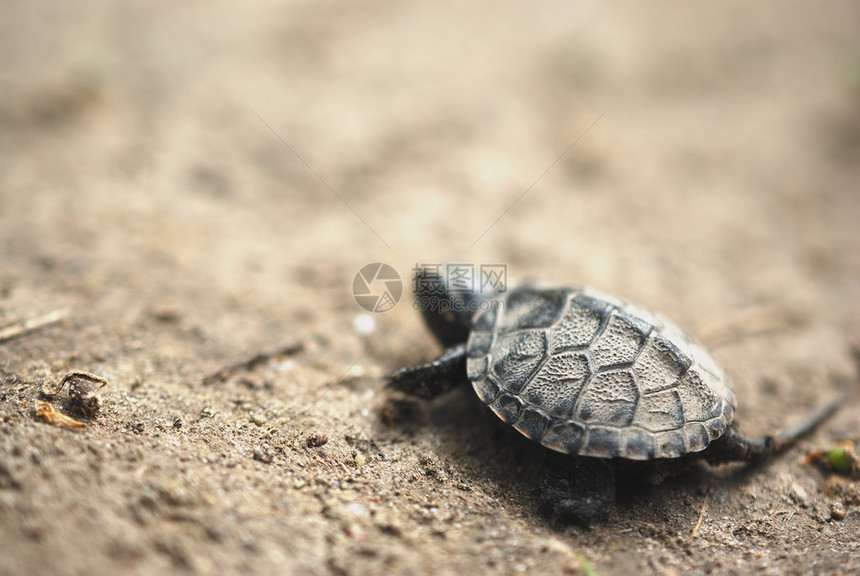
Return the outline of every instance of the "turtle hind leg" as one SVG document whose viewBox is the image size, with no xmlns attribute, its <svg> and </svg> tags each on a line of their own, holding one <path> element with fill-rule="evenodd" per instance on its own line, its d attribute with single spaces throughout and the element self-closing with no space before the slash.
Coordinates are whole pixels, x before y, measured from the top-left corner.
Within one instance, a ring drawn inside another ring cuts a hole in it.
<svg viewBox="0 0 860 576">
<path fill-rule="evenodd" d="M 726 430 L 725 434 L 713 442 L 705 452 L 704 456 L 709 463 L 714 464 L 760 460 L 774 455 L 792 446 L 800 439 L 813 431 L 835 413 L 855 393 L 853 390 L 834 398 L 797 424 L 786 429 L 776 435 L 756 438 L 747 438 L 741 435 L 731 426 Z"/>
<path fill-rule="evenodd" d="M 587 526 L 604 512 L 608 506 L 614 503 L 616 495 L 614 472 L 608 463 L 596 459 L 586 458 L 575 458 L 571 464 L 569 473 L 561 477 L 548 477 L 541 483 L 540 494 L 537 501 L 538 513 L 561 524 L 578 524 Z"/>
<path fill-rule="evenodd" d="M 468 381 L 466 374 L 466 344 L 459 344 L 446 350 L 431 363 L 403 368 L 387 377 L 387 386 L 424 399 L 432 399 Z"/>
</svg>

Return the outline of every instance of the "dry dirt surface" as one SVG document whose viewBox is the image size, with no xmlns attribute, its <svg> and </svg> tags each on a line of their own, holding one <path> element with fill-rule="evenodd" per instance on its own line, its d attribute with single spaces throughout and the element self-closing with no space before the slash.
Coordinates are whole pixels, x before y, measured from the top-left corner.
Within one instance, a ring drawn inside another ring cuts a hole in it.
<svg viewBox="0 0 860 576">
<path fill-rule="evenodd" d="M 505 264 L 510 284 L 527 277 L 599 287 L 665 313 L 708 344 L 735 382 L 742 432 L 756 436 L 790 425 L 856 377 L 851 349 L 860 342 L 860 15 L 857 2 L 682 3 L 300 1 L 259 3 L 240 10 L 234 2 L 4 2 L 0 22 L 0 384 L 0 574 L 164 574 L 860 574 L 860 509 L 857 483 L 804 464 L 805 453 L 858 437 L 860 401 L 849 402 L 830 422 L 791 450 L 762 466 L 694 467 L 659 484 L 624 481 L 616 504 L 589 527 L 561 524 L 541 516 L 535 504 L 542 481 L 564 473 L 568 463 L 500 426 L 467 387 L 428 403 L 396 396 L 384 388 L 384 376 L 398 367 L 429 360 L 440 350 L 411 306 L 409 278 L 416 263 Z M 405 279 L 404 296 L 390 312 L 365 314 L 352 295 L 355 272 L 369 262 L 388 262 Z M 106 378 L 99 412 L 85 414 L 66 388 L 54 396 L 42 393 L 73 369 Z M 83 429 L 51 425 L 36 415 L 38 402 L 79 421 Z"/>
</svg>

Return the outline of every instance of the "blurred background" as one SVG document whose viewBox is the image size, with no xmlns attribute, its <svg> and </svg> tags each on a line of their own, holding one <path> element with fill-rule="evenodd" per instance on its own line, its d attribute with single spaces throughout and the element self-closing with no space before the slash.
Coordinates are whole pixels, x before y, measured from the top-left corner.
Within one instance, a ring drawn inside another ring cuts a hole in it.
<svg viewBox="0 0 860 576">
<path fill-rule="evenodd" d="M 178 285 L 242 292 L 251 284 L 277 298 L 295 290 L 324 308 L 332 299 L 314 300 L 321 289 L 348 291 L 352 274 L 367 261 L 387 261 L 407 275 L 416 262 L 454 261 L 506 262 L 515 274 L 599 284 L 649 300 L 732 306 L 794 294 L 847 300 L 858 267 L 856 164 L 860 139 L 860 70 L 855 7 L 849 2 L 814 11 L 803 4 L 777 11 L 764 7 L 664 3 L 658 8 L 596 3 L 440 4 L 370 2 L 357 7 L 335 2 L 262 3 L 254 10 L 238 11 L 230 4 L 192 3 L 180 8 L 131 3 L 71 4 L 48 9 L 17 2 L 4 7 L 2 38 L 3 247 L 8 256 L 89 267 L 87 276 L 136 273 L 151 279 L 167 272 Z"/>
<path fill-rule="evenodd" d="M 860 196 L 857 189 L 860 146 L 860 57 L 856 7 L 848 1 L 817 10 L 799 2 L 784 8 L 669 2 L 647 7 L 612 3 L 470 4 L 271 2 L 243 11 L 228 3 L 192 3 L 179 7 L 141 3 L 71 3 L 49 8 L 15 2 L 7 4 L 0 34 L 2 261 L 5 290 L 19 297 L 72 298 L 128 310 L 128 303 L 186 302 L 209 323 L 232 313 L 253 333 L 274 316 L 293 328 L 317 322 L 337 334 L 359 310 L 351 297 L 352 277 L 367 262 L 389 262 L 408 281 L 416 262 L 506 263 L 511 281 L 525 277 L 595 285 L 664 311 L 695 331 L 757 304 L 785 306 L 836 332 L 829 337 L 843 340 L 860 326 Z M 406 305 L 376 319 L 413 330 L 419 325 Z M 838 346 L 835 341 L 822 353 L 802 345 L 802 364 Z"/>
<path fill-rule="evenodd" d="M 438 350 L 409 304 L 409 278 L 416 263 L 506 263 L 510 279 L 534 277 L 567 284 L 591 284 L 662 311 L 703 339 L 722 342 L 715 353 L 737 379 L 744 417 L 778 397 L 785 410 L 815 404 L 834 375 L 851 373 L 850 345 L 860 340 L 860 9 L 855 2 L 808 3 L 686 2 L 366 2 L 269 0 L 241 10 L 232 2 L 64 2 L 56 5 L 4 1 L 0 21 L 0 323 L 68 305 L 86 348 L 113 377 L 120 391 L 140 373 L 177 387 L 223 357 L 309 334 L 322 344 L 302 388 L 286 388 L 281 395 L 315 399 L 319 382 L 339 377 L 359 360 L 364 373 L 377 378 L 398 365 L 430 359 Z M 401 305 L 362 324 L 352 295 L 353 277 L 368 262 L 387 262 L 401 274 L 407 287 Z M 62 364 L 47 342 L 44 353 L 8 352 L 6 371 L 41 370 Z M 348 393 L 333 393 L 319 408 L 319 419 L 357 401 Z M 768 411 L 750 426 L 759 431 L 783 421 L 787 412 Z M 178 318 L 184 333 L 146 324 L 148 317 Z M 117 362 L 117 342 L 137 341 Z"/>
</svg>

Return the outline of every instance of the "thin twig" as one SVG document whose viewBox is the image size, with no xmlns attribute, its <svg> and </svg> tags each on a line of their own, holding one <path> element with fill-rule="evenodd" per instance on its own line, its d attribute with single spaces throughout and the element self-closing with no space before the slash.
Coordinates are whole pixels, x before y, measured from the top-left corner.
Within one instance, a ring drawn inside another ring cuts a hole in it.
<svg viewBox="0 0 860 576">
<path fill-rule="evenodd" d="M 249 370 L 261 364 L 268 362 L 271 358 L 279 356 L 288 356 L 299 352 L 303 350 L 304 346 L 304 342 L 296 342 L 270 351 L 260 352 L 241 360 L 226 365 L 206 375 L 201 379 L 201 383 L 205 385 L 225 380 L 234 373 L 241 370 Z"/>
<path fill-rule="evenodd" d="M 709 493 L 706 493 L 703 502 L 697 521 L 692 530 L 690 537 L 691 540 L 695 538 L 699 531 L 705 516 L 706 511 L 709 499 Z"/>
<path fill-rule="evenodd" d="M 58 322 L 63 319 L 68 315 L 68 310 L 64 309 L 58 309 L 41 316 L 29 319 L 0 329 L 0 343 L 19 337 Z"/>
</svg>

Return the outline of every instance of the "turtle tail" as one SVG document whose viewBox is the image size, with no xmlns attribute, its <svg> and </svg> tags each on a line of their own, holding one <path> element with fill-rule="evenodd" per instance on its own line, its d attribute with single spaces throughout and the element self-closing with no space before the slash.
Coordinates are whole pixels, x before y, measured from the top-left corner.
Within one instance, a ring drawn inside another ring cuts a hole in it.
<svg viewBox="0 0 860 576">
<path fill-rule="evenodd" d="M 850 399 L 857 394 L 856 386 L 850 390 L 833 398 L 810 415 L 804 420 L 790 427 L 775 435 L 753 438 L 747 438 L 738 433 L 733 426 L 729 427 L 723 436 L 714 441 L 705 453 L 704 456 L 709 463 L 716 464 L 751 461 L 765 459 L 781 452 L 794 445 L 798 440 L 812 432 L 829 418 Z"/>
</svg>

